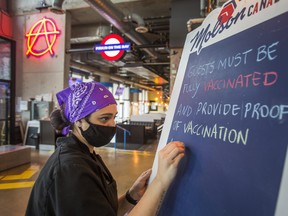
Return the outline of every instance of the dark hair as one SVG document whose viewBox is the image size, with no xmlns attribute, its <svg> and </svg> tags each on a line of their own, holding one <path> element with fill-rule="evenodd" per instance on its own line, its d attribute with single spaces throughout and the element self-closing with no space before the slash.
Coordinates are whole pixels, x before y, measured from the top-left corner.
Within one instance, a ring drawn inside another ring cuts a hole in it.
<svg viewBox="0 0 288 216">
<path fill-rule="evenodd" d="M 62 129 L 67 126 L 71 125 L 71 124 L 66 118 L 64 115 L 63 110 L 59 109 L 56 109 L 52 111 L 50 115 L 50 122 L 52 126 L 56 131 L 57 133 L 61 133 Z"/>
</svg>

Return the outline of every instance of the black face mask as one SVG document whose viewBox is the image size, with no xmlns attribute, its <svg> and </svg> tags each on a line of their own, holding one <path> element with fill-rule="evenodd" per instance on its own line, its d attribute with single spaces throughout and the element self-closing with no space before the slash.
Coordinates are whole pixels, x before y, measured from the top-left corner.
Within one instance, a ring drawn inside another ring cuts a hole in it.
<svg viewBox="0 0 288 216">
<path fill-rule="evenodd" d="M 109 143 L 115 134 L 116 132 L 116 127 L 106 126 L 105 126 L 94 124 L 88 121 L 88 122 L 90 125 L 88 129 L 84 131 L 83 130 L 80 126 L 80 128 L 82 136 L 84 137 L 89 144 L 94 146 L 96 147 L 100 147 L 105 145 Z"/>
</svg>

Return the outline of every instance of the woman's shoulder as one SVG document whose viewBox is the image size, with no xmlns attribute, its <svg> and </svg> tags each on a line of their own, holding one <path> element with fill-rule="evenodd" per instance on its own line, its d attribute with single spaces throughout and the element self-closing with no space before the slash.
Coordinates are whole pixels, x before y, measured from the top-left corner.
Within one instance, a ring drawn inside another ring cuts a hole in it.
<svg viewBox="0 0 288 216">
<path fill-rule="evenodd" d="M 96 165 L 95 161 L 93 157 L 89 151 L 88 147 L 84 144 L 80 142 L 72 137 L 66 137 L 59 140 L 58 144 L 58 154 L 57 156 L 59 161 L 59 165 L 62 167 L 63 166 L 68 167 L 66 166 L 71 166 L 71 168 L 76 168 L 82 166 L 88 167 Z"/>
<path fill-rule="evenodd" d="M 88 156 L 90 154 L 87 146 L 79 141 L 78 139 L 72 136 L 67 136 L 69 137 L 62 137 L 57 140 L 57 148 L 55 149 L 59 148 L 59 155 L 63 156 L 67 156 L 68 158 L 72 155 L 79 155 L 83 156 L 87 155 Z"/>
</svg>

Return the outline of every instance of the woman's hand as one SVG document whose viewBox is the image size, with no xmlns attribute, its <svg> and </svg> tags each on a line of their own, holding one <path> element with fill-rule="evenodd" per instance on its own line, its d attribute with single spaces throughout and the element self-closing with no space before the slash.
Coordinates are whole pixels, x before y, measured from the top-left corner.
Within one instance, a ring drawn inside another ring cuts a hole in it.
<svg viewBox="0 0 288 216">
<path fill-rule="evenodd" d="M 151 169 L 149 169 L 141 174 L 137 179 L 129 190 L 130 196 L 134 199 L 138 201 L 139 201 L 145 192 L 147 187 L 147 183 L 149 178 L 151 174 Z"/>
<path fill-rule="evenodd" d="M 168 143 L 163 149 L 159 151 L 158 160 L 158 168 L 155 180 L 159 181 L 161 186 L 163 187 L 163 190 L 167 190 L 167 189 L 170 185 L 175 177 L 177 172 L 178 165 L 180 161 L 184 156 L 185 147 L 183 142 L 175 141 Z"/>
</svg>

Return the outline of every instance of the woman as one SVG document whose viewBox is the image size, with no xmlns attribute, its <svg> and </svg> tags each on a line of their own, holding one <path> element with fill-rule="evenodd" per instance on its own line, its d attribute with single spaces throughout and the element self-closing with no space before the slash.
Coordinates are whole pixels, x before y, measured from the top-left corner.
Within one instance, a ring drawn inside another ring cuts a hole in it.
<svg viewBox="0 0 288 216">
<path fill-rule="evenodd" d="M 94 151 L 94 147 L 99 147 L 109 143 L 116 131 L 115 118 L 117 114 L 117 109 L 116 102 L 112 94 L 102 85 L 96 82 L 82 83 L 63 90 L 56 94 L 60 109 L 53 111 L 51 115 L 51 123 L 55 130 L 62 131 L 63 135 L 70 135 L 57 139 L 57 147 L 41 171 L 37 180 L 32 190 L 25 215 L 66 215 L 70 216 L 75 215 L 97 215 L 104 216 L 123 215 L 128 212 L 131 215 L 143 215 L 147 216 L 156 214 L 157 208 L 165 192 L 176 175 L 178 163 L 184 155 L 184 145 L 180 142 L 172 142 L 166 145 L 159 153 L 158 171 L 154 179 L 147 189 L 147 182 L 151 174 L 151 170 L 142 173 L 125 195 L 117 197 L 116 183 L 109 171 L 99 156 Z"/>
</svg>

